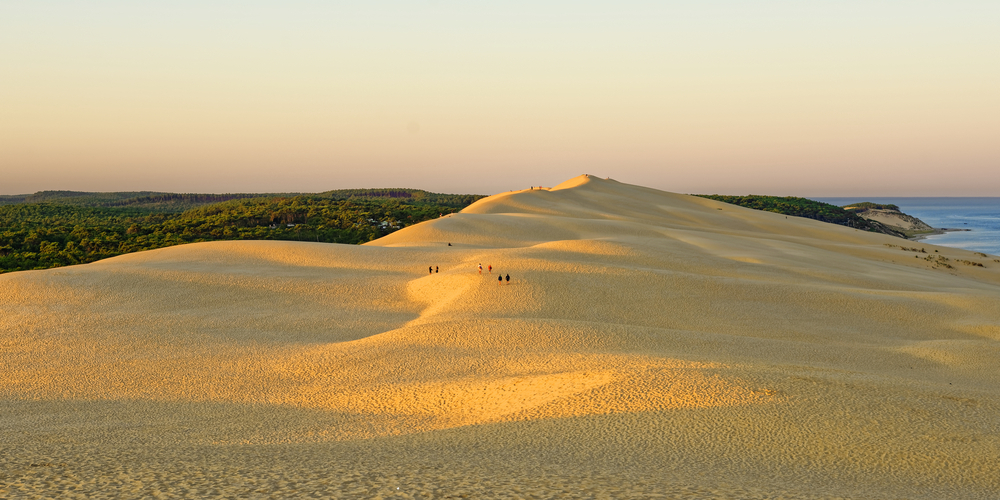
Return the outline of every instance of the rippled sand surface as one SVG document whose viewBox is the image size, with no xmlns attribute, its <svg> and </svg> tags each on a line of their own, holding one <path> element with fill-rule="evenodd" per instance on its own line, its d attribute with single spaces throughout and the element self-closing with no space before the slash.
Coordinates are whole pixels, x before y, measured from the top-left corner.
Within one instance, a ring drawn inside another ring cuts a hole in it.
<svg viewBox="0 0 1000 500">
<path fill-rule="evenodd" d="M 132 254 L 83 266 L 0 275 L 0 497 L 287 497 L 398 498 L 459 497 L 878 498 L 997 498 L 1000 479 L 1000 259 L 581 175 L 557 187 L 493 195 L 456 214 L 402 230 L 364 246 L 279 242 L 214 242 Z"/>
</svg>

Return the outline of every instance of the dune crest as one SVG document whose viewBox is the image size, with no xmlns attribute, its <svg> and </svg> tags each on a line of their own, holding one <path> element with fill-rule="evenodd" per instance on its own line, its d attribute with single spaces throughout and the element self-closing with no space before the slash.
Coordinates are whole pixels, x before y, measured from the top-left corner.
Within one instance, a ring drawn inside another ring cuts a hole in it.
<svg viewBox="0 0 1000 500">
<path fill-rule="evenodd" d="M 531 484 L 544 497 L 571 490 L 552 478 L 574 478 L 578 495 L 620 494 L 624 474 L 637 495 L 654 492 L 751 497 L 981 497 L 1000 490 L 995 465 L 1000 453 L 1000 339 L 1000 265 L 970 252 L 921 244 L 935 259 L 910 251 L 899 239 L 584 175 L 554 186 L 503 193 L 480 200 L 460 213 L 421 223 L 362 246 L 263 241 L 200 243 L 123 256 L 88 265 L 0 275 L 0 402 L 3 412 L 1 455 L 20 482 L 0 482 L 0 496 L 99 491 L 101 483 L 73 483 L 22 463 L 67 463 L 105 482 L 116 476 L 97 457 L 126 455 L 139 484 L 165 484 L 154 471 L 176 467 L 184 449 L 235 464 L 225 477 L 252 478 L 341 464 L 344 492 L 364 482 L 360 496 L 391 495 L 369 471 L 455 470 L 457 475 L 408 472 L 393 480 L 442 494 L 468 486 L 473 493 L 518 495 L 517 485 Z M 303 480 L 294 491 L 338 493 L 328 480 Z M 170 483 L 192 488 L 206 479 L 182 472 Z M 296 466 L 269 458 L 294 449 Z M 496 470 L 518 479 L 503 483 Z"/>
</svg>

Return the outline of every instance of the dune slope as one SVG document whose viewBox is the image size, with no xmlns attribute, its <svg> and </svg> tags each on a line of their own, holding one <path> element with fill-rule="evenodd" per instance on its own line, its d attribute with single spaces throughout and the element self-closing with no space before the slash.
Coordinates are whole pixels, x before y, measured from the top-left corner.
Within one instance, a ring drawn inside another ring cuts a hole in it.
<svg viewBox="0 0 1000 500">
<path fill-rule="evenodd" d="M 1000 489 L 1000 293 L 1000 259 L 586 176 L 553 187 L 500 194 L 479 201 L 460 213 L 413 226 L 363 246 L 278 242 L 217 242 L 166 248 L 75 267 L 0 275 L 0 497 L 62 493 L 188 496 L 489 496 L 640 495 L 651 493 L 698 497 L 988 498 Z"/>
</svg>

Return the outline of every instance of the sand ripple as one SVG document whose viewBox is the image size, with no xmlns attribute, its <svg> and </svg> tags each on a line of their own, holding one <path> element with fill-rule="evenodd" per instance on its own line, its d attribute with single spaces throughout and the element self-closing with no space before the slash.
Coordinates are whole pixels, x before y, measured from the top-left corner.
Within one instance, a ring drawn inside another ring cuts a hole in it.
<svg viewBox="0 0 1000 500">
<path fill-rule="evenodd" d="M 278 242 L 218 242 L 167 248 L 74 267 L 0 275 L 0 497 L 119 497 L 574 498 L 995 498 L 1000 488 L 1000 329 L 1000 266 L 940 268 L 893 245 L 890 237 L 582 176 L 552 189 L 506 193 L 479 201 L 462 213 L 423 223 L 363 246 Z M 923 245 L 952 260 L 983 260 L 967 251 Z"/>
</svg>

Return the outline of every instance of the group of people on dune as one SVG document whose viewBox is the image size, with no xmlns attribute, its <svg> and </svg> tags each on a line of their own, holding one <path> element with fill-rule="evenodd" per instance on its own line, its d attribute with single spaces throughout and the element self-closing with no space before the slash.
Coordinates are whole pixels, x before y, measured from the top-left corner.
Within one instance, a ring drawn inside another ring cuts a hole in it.
<svg viewBox="0 0 1000 500">
<path fill-rule="evenodd" d="M 510 278 L 509 274 L 505 275 L 507 276 L 502 275 L 498 275 L 498 283 L 503 285 L 505 278 L 509 284 Z M 481 262 L 478 266 L 479 274 L 482 274 L 483 268 Z M 492 266 L 491 264 L 487 266 L 488 274 L 492 274 Z"/>
<path fill-rule="evenodd" d="M 504 275 L 498 275 L 498 283 L 503 284 L 505 279 L 508 284 L 510 281 L 510 274 Z M 434 274 L 439 272 L 439 266 L 428 266 L 429 274 Z M 487 265 L 488 274 L 492 274 L 492 265 Z M 479 274 L 482 274 L 483 268 L 481 262 L 478 267 Z"/>
</svg>

